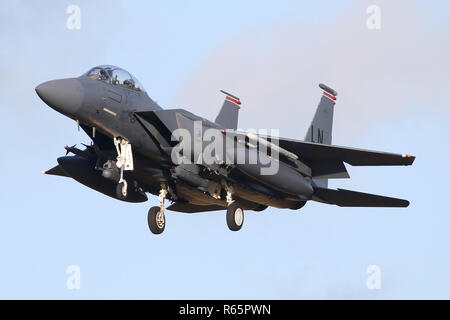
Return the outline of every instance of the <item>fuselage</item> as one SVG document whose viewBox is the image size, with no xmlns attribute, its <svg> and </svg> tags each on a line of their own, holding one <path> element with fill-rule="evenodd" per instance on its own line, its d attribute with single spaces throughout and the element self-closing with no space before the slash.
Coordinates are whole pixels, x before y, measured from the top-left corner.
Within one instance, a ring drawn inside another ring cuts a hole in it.
<svg viewBox="0 0 450 320">
<path fill-rule="evenodd" d="M 74 120 L 94 142 L 83 150 L 74 147 L 66 147 L 67 152 L 75 155 L 59 157 L 57 166 L 45 173 L 70 177 L 90 188 L 116 199 L 129 202 L 143 202 L 148 200 L 146 192 L 158 195 L 159 206 L 149 209 L 148 219 L 150 230 L 158 235 L 165 229 L 164 198 L 172 201 L 170 210 L 190 213 L 227 209 L 227 226 L 233 231 L 239 230 L 243 222 L 243 210 L 261 211 L 270 206 L 279 208 L 300 209 L 310 200 L 343 206 L 394 207 L 407 207 L 410 203 L 405 200 L 339 189 L 328 189 L 328 179 L 349 178 L 344 162 L 354 165 L 411 165 L 415 158 L 408 155 L 393 154 L 331 145 L 333 113 L 337 92 L 325 85 L 318 85 L 324 92 L 308 131 L 305 141 L 296 140 L 236 131 L 240 99 L 226 92 L 225 101 L 216 119 L 212 122 L 183 109 L 163 109 L 151 99 L 137 79 L 121 68 L 106 65 L 93 68 L 81 77 L 49 81 L 36 86 L 36 92 L 45 103 L 57 111 Z"/>
</svg>

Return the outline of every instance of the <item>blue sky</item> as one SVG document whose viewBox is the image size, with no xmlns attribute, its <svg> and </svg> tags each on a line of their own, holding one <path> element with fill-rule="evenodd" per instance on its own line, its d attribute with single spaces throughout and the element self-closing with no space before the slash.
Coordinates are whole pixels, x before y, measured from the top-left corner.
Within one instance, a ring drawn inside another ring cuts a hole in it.
<svg viewBox="0 0 450 320">
<path fill-rule="evenodd" d="M 450 5 L 444 1 L 338 1 L 309 2 L 305 1 L 229 1 L 225 3 L 206 1 L 154 2 L 17 1 L 0 5 L 0 85 L 3 141 L 1 162 L 4 172 L 1 187 L 0 242 L 0 298 L 149 298 L 153 299 L 198 298 L 327 298 L 450 298 L 449 216 L 447 182 L 450 176 L 446 161 L 450 157 L 448 120 L 450 113 L 446 91 L 450 84 L 450 25 Z M 247 212 L 243 229 L 232 233 L 226 227 L 224 211 L 191 215 L 168 212 L 164 235 L 155 236 L 147 229 L 147 209 L 157 203 L 156 196 L 142 204 L 127 204 L 111 199 L 68 179 L 41 175 L 41 171 L 52 167 L 64 152 L 63 145 L 90 141 L 73 122 L 44 105 L 34 92 L 34 87 L 43 81 L 80 75 L 97 64 L 115 64 L 127 69 L 139 79 L 152 97 L 164 107 L 182 107 L 213 119 L 223 99 L 218 90 L 223 89 L 239 94 L 243 102 L 240 117 L 241 128 L 279 128 L 282 136 L 302 139 L 320 97 L 317 83 L 326 82 L 339 92 L 335 113 L 334 140 L 336 144 L 417 155 L 413 167 L 347 168 L 353 179 L 332 181 L 332 186 L 405 198 L 412 202 L 408 209 L 341 208 L 311 202 L 299 211 L 269 209 L 260 213 Z M 366 9 L 372 3 L 381 8 L 381 31 L 368 30 Z M 81 290 L 67 290 L 66 267 L 77 264 L 81 271 Z M 68 30 L 66 9 L 72 3 L 81 8 L 81 30 Z M 381 290 L 369 290 L 366 286 L 368 265 L 379 265 L 381 272 Z"/>
</svg>

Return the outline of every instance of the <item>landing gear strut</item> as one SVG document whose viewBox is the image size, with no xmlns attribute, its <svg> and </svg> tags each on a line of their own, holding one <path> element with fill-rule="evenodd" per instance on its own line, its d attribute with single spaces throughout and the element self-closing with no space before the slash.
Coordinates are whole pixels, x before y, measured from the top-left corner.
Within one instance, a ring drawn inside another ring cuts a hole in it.
<svg viewBox="0 0 450 320">
<path fill-rule="evenodd" d="M 118 182 L 116 189 L 116 194 L 117 198 L 121 200 L 125 200 L 128 194 L 128 186 L 127 182 L 124 178 L 124 171 L 131 171 L 134 169 L 133 164 L 133 159 L 131 145 L 127 140 L 119 137 L 114 137 L 114 144 L 116 148 L 117 154 L 117 158 L 116 165 L 120 170 L 120 179 Z"/>
<path fill-rule="evenodd" d="M 168 192 L 166 186 L 162 184 L 161 189 L 159 195 L 159 207 L 157 206 L 150 208 L 149 212 L 148 213 L 148 224 L 150 229 L 152 233 L 157 234 L 159 234 L 163 232 L 165 228 L 164 202 L 164 200 Z"/>
<path fill-rule="evenodd" d="M 233 190 L 231 186 L 225 186 L 225 189 L 227 193 L 226 198 L 227 203 L 228 207 L 227 206 L 226 220 L 228 227 L 231 231 L 239 231 L 242 227 L 244 220 L 244 212 L 241 206 L 232 199 Z"/>
<path fill-rule="evenodd" d="M 118 183 L 116 187 L 116 195 L 118 199 L 122 200 L 126 200 L 128 193 L 128 185 L 126 181 L 122 177 L 122 170 L 121 173 L 121 178 Z"/>
</svg>

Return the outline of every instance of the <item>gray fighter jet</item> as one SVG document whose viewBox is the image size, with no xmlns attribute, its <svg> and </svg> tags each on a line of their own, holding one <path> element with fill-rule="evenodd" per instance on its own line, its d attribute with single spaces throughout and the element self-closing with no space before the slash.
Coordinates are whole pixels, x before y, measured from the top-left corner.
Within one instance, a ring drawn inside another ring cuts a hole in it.
<svg viewBox="0 0 450 320">
<path fill-rule="evenodd" d="M 240 99 L 224 91 L 225 99 L 217 118 L 213 122 L 181 109 L 164 110 L 150 97 L 136 78 L 126 71 L 114 66 L 105 65 L 92 68 L 80 77 L 44 82 L 36 87 L 37 94 L 47 105 L 75 121 L 93 141 L 82 149 L 66 146 L 66 155 L 57 159 L 58 165 L 43 173 L 72 178 L 86 186 L 118 200 L 129 202 L 142 202 L 147 200 L 146 192 L 158 196 L 160 205 L 150 208 L 148 215 L 148 226 L 153 233 L 159 234 L 165 230 L 165 198 L 171 202 L 168 210 L 189 213 L 222 210 L 226 210 L 226 222 L 231 231 L 241 230 L 244 219 L 244 210 L 262 211 L 270 206 L 298 210 L 311 200 L 343 207 L 407 207 L 410 203 L 406 200 L 340 189 L 328 189 L 328 179 L 349 178 L 345 163 L 355 166 L 410 165 L 416 160 L 414 156 L 357 149 L 332 145 L 332 132 L 333 114 L 337 92 L 325 85 L 320 84 L 323 94 L 304 141 L 282 138 L 273 135 L 237 130 Z"/>
</svg>

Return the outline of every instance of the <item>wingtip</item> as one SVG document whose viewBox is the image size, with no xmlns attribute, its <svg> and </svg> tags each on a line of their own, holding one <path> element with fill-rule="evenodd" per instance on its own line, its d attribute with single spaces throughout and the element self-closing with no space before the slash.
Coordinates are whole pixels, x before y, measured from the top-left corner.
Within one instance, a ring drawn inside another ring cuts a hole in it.
<svg viewBox="0 0 450 320">
<path fill-rule="evenodd" d="M 401 207 L 405 208 L 409 207 L 410 203 L 410 201 L 404 199 L 400 199 L 401 201 L 400 205 L 398 206 Z"/>
<path fill-rule="evenodd" d="M 406 154 L 403 154 L 402 157 L 406 159 L 406 161 L 405 165 L 412 165 L 414 162 L 416 158 L 415 156 Z"/>
</svg>

